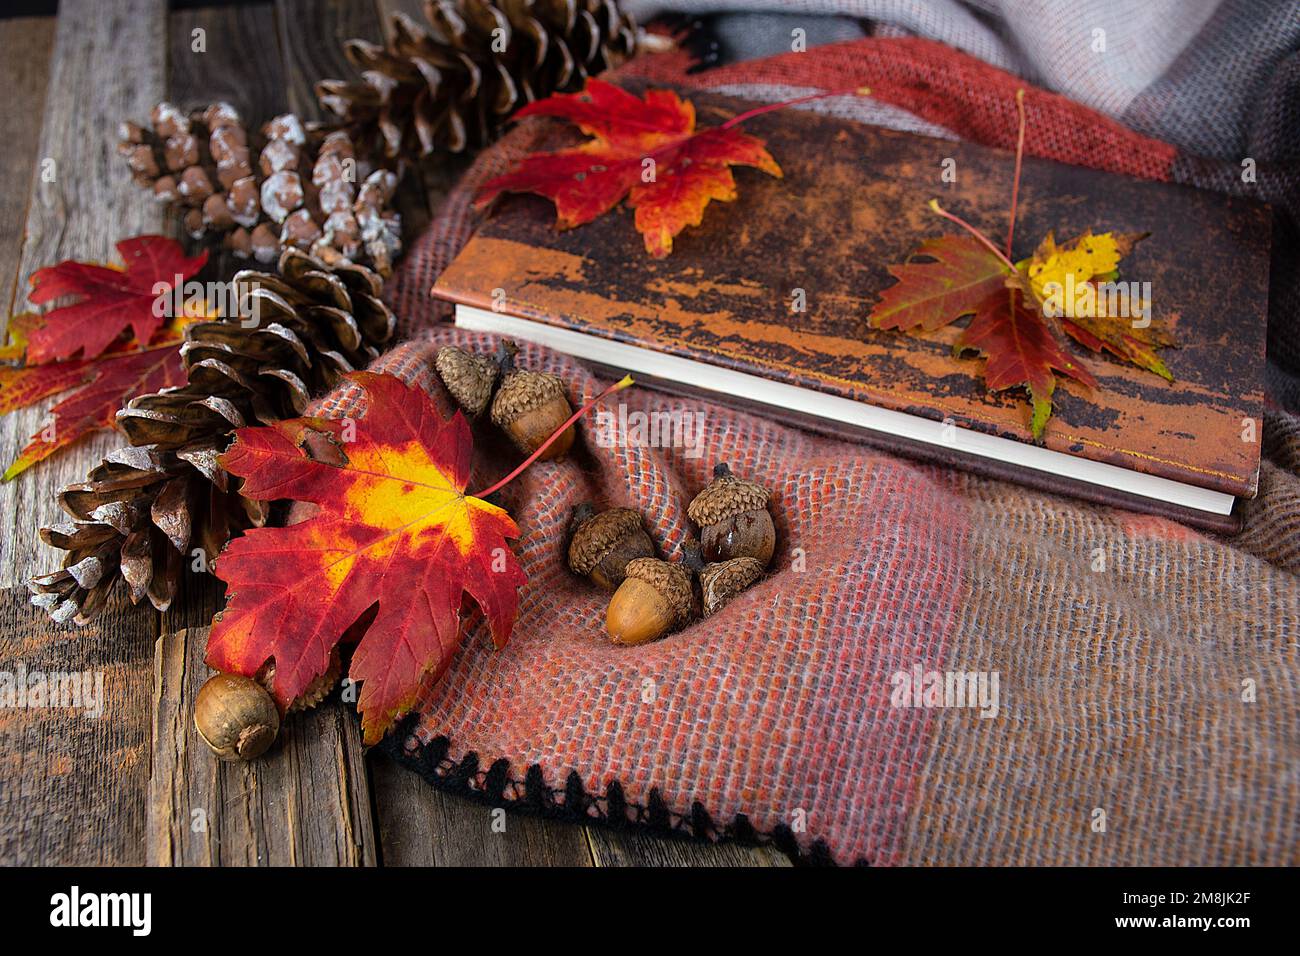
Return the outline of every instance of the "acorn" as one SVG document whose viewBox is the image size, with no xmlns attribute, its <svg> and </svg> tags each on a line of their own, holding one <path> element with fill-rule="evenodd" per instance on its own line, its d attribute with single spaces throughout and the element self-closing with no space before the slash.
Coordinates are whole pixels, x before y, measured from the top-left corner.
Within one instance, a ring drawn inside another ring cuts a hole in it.
<svg viewBox="0 0 1300 956">
<path fill-rule="evenodd" d="M 507 341 L 501 363 L 503 378 L 491 405 L 491 418 L 525 454 L 532 454 L 573 414 L 562 378 L 551 374 L 513 368 L 517 346 Z M 575 428 L 571 425 L 540 455 L 539 460 L 550 460 L 564 455 L 572 446 L 575 436 Z"/>
<path fill-rule="evenodd" d="M 471 419 L 479 417 L 487 407 L 492 395 L 500 370 L 499 362 L 494 357 L 479 355 L 454 346 L 441 348 L 435 357 L 435 367 L 441 380 L 456 403 Z"/>
<path fill-rule="evenodd" d="M 614 591 L 624 582 L 626 565 L 634 559 L 655 557 L 654 544 L 645 531 L 640 513 L 630 508 L 612 508 L 597 514 L 592 505 L 585 503 L 574 508 L 569 527 L 571 532 L 568 554 L 568 565 L 575 574 L 588 577 L 601 588 Z"/>
<path fill-rule="evenodd" d="M 715 467 L 713 480 L 694 499 L 688 507 L 688 515 L 701 529 L 702 555 L 707 562 L 723 562 L 742 557 L 755 558 L 766 568 L 775 549 L 775 530 L 767 506 L 769 494 L 766 488 L 756 483 L 735 477 L 723 462 Z"/>
<path fill-rule="evenodd" d="M 326 671 L 311 681 L 303 691 L 293 701 L 285 714 L 292 714 L 311 709 L 320 704 L 338 684 L 341 673 L 341 657 L 336 647 L 331 653 L 330 661 Z M 276 670 L 274 659 L 256 673 L 255 678 L 269 693 L 273 693 L 273 684 Z"/>
<path fill-rule="evenodd" d="M 280 714 L 272 697 L 260 683 L 243 675 L 219 673 L 209 679 L 200 690 L 194 703 L 194 721 L 197 732 L 217 757 L 225 761 L 250 760 L 264 753 L 276 739 L 280 725 Z"/>
<path fill-rule="evenodd" d="M 695 612 L 695 596 L 690 572 L 682 565 L 651 558 L 639 558 L 628 562 L 625 571 L 625 579 L 611 598 L 606 615 L 606 629 L 611 642 L 622 645 L 638 645 L 655 639 L 683 626 L 691 620 Z"/>
<path fill-rule="evenodd" d="M 750 557 L 739 557 L 727 561 L 707 564 L 699 573 L 703 610 L 705 615 L 713 614 L 761 577 L 765 566 L 757 559 Z"/>
</svg>

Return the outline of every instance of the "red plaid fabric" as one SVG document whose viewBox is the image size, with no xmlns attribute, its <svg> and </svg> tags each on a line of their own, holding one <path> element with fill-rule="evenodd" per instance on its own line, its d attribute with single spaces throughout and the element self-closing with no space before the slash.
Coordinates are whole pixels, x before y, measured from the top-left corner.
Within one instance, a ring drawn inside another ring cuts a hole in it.
<svg viewBox="0 0 1300 956">
<path fill-rule="evenodd" d="M 393 747 L 436 782 L 490 799 L 573 815 L 645 822 L 701 835 L 766 839 L 842 863 L 1296 863 L 1300 745 L 1294 648 L 1300 623 L 1300 425 L 1281 410 L 1270 411 L 1260 496 L 1247 510 L 1247 528 L 1228 543 L 1162 520 L 1069 501 L 901 459 L 715 405 L 636 388 L 617 395 L 629 411 L 691 413 L 702 424 L 702 457 L 687 448 L 607 447 L 589 419 L 571 456 L 533 466 L 500 495 L 523 531 L 515 549 L 529 577 L 513 638 L 496 652 L 477 618 L 445 678 L 424 694 L 417 726 Z M 651 645 L 617 649 L 602 634 L 608 596 L 566 570 L 564 529 L 571 508 L 582 501 L 638 508 L 664 554 L 675 557 L 690 528 L 685 507 L 722 460 L 771 489 L 779 546 L 769 575 L 721 612 Z M 927 40 L 866 40 L 687 76 L 675 54 L 637 60 L 625 70 L 657 81 L 714 86 L 870 87 L 879 98 L 976 141 L 1010 147 L 1015 136 L 1014 77 Z M 473 229 L 472 191 L 535 143 L 540 128 L 527 124 L 482 156 L 405 259 L 388 292 L 409 339 L 375 366 L 428 389 L 447 403 L 430 365 L 437 348 L 451 343 L 490 351 L 493 340 L 452 329 L 428 288 Z M 1029 153 L 1151 178 L 1170 176 L 1175 151 L 1050 93 L 1028 91 Z M 969 708 L 901 706 L 895 691 L 913 675 L 952 671 L 998 675 L 997 716 Z M 521 364 L 564 376 L 576 407 L 602 387 L 590 372 L 566 356 L 525 345 Z M 478 429 L 475 481 L 487 485 L 518 459 L 490 429 Z M 359 395 L 348 387 L 323 402 L 325 412 L 355 412 Z"/>
</svg>

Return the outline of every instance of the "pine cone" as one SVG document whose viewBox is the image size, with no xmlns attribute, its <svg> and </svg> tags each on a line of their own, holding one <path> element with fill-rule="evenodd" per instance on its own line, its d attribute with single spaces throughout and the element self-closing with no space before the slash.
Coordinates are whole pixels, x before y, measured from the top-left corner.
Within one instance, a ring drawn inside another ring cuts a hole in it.
<svg viewBox="0 0 1300 956">
<path fill-rule="evenodd" d="M 338 120 L 321 128 L 346 131 L 363 155 L 400 159 L 423 157 L 439 150 L 456 153 L 488 143 L 517 109 L 536 99 L 581 88 L 586 78 L 624 61 L 636 52 L 639 33 L 631 16 L 620 11 L 615 0 L 425 0 L 425 14 L 431 26 L 427 30 L 402 13 L 393 14 L 391 39 L 383 46 L 354 38 L 345 45 L 346 56 L 362 73 L 360 81 L 324 80 L 315 87 L 321 106 Z"/>
<path fill-rule="evenodd" d="M 67 552 L 62 570 L 31 581 L 32 601 L 58 621 L 85 623 L 102 606 L 119 575 L 126 583 L 133 603 L 147 597 L 159 611 L 170 606 L 182 568 L 201 552 L 209 569 L 227 539 L 265 521 L 264 503 L 243 498 L 216 461 L 238 427 L 296 416 L 305 411 L 309 396 L 330 389 L 345 372 L 366 365 L 392 335 L 396 317 L 378 297 L 381 281 L 373 271 L 351 264 L 329 265 L 295 249 L 281 253 L 279 275 L 244 270 L 235 277 L 240 308 L 232 315 L 188 326 L 182 352 L 188 384 L 135 399 L 117 414 L 119 425 L 133 446 L 115 452 L 89 474 L 87 481 L 64 488 L 58 500 L 73 521 L 42 529 L 44 543 Z"/>
<path fill-rule="evenodd" d="M 119 147 L 139 184 L 152 189 L 156 198 L 181 211 L 183 225 L 193 239 L 222 235 L 224 247 L 240 257 L 251 256 L 264 263 L 275 262 L 282 248 L 292 247 L 308 251 L 330 264 L 347 260 L 367 265 L 387 276 L 400 249 L 400 216 L 388 209 L 397 184 L 396 175 L 389 169 L 373 169 L 358 161 L 349 135 L 341 130 L 308 136 L 297 116 L 288 113 L 268 121 L 258 137 L 251 137 L 235 109 L 219 102 L 189 114 L 164 101 L 153 108 L 150 128 L 124 122 Z"/>
</svg>

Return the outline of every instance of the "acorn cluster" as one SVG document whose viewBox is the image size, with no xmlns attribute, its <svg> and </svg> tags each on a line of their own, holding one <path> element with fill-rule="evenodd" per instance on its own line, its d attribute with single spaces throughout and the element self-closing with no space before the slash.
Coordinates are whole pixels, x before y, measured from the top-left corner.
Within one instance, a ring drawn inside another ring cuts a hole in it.
<svg viewBox="0 0 1300 956">
<path fill-rule="evenodd" d="M 435 367 L 440 378 L 455 402 L 471 420 L 480 418 L 486 411 L 494 424 L 503 431 L 523 453 L 532 454 L 573 414 L 564 381 L 560 377 L 547 373 L 515 368 L 518 346 L 512 340 L 503 340 L 495 356 L 481 355 L 453 346 L 441 348 L 435 359 Z M 539 456 L 539 460 L 556 459 L 569 451 L 575 439 L 574 425 L 570 426 Z"/>
<path fill-rule="evenodd" d="M 700 530 L 700 541 L 687 543 L 683 560 L 675 563 L 656 558 L 654 544 L 645 530 L 641 514 L 629 508 L 614 508 L 598 513 L 588 504 L 576 507 L 570 525 L 569 568 L 613 594 L 606 612 L 606 631 L 613 644 L 640 645 L 679 629 L 701 615 L 712 615 L 762 576 L 775 549 L 775 529 L 767 508 L 769 493 L 762 485 L 734 476 L 725 463 L 714 469 L 714 478 L 688 506 L 688 515 Z"/>
</svg>

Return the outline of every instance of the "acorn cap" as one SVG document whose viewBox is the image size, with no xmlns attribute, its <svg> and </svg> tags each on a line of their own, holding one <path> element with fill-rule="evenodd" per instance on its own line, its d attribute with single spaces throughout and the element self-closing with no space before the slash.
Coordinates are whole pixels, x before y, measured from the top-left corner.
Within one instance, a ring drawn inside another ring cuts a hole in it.
<svg viewBox="0 0 1300 956">
<path fill-rule="evenodd" d="M 577 526 L 569 544 L 568 557 L 570 568 L 579 575 L 587 575 L 619 541 L 627 535 L 642 529 L 642 515 L 630 508 L 613 508 L 587 518 Z"/>
<path fill-rule="evenodd" d="M 491 358 L 475 354 L 454 346 L 439 349 L 435 361 L 435 366 L 442 381 L 458 405 L 471 417 L 478 417 L 488 405 L 499 370 L 498 363 Z"/>
<path fill-rule="evenodd" d="M 699 527 L 707 527 L 747 511 L 766 508 L 770 495 L 765 487 L 754 482 L 734 477 L 726 464 L 719 464 L 714 471 L 715 478 L 694 499 L 688 507 L 688 515 Z"/>
<path fill-rule="evenodd" d="M 704 606 L 707 613 L 712 613 L 720 608 L 762 576 L 765 566 L 757 559 L 750 557 L 740 557 L 727 561 L 707 565 L 699 574 Z"/>
<path fill-rule="evenodd" d="M 548 373 L 525 370 L 518 370 L 508 374 L 498 390 L 491 406 L 491 418 L 494 424 L 503 428 L 521 415 L 558 398 L 568 400 L 563 380 L 559 377 Z"/>
<path fill-rule="evenodd" d="M 668 603 L 673 615 L 672 628 L 676 629 L 690 621 L 694 610 L 694 596 L 690 573 L 681 565 L 654 558 L 638 558 L 629 562 L 626 568 L 626 578 L 640 580 L 652 586 Z"/>
<path fill-rule="evenodd" d="M 341 659 L 339 651 L 336 647 L 332 652 L 327 670 L 312 680 L 302 692 L 293 700 L 286 713 L 292 714 L 313 708 L 322 702 L 338 683 L 341 675 Z M 258 671 L 255 678 L 268 692 L 272 692 L 275 674 L 275 664 L 273 660 Z"/>
</svg>

